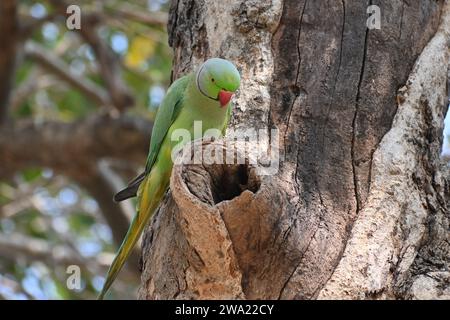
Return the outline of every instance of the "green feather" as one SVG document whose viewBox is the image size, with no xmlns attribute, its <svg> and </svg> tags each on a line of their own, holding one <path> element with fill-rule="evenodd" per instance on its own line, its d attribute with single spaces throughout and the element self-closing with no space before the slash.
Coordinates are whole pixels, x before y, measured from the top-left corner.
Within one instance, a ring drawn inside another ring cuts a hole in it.
<svg viewBox="0 0 450 320">
<path fill-rule="evenodd" d="M 172 141 L 171 137 L 173 132 L 178 129 L 185 129 L 189 131 L 192 139 L 194 132 L 194 121 L 202 121 L 203 134 L 208 129 L 219 129 L 224 134 L 233 108 L 230 103 L 222 107 L 219 102 L 218 95 L 221 91 L 235 92 L 238 88 L 240 83 L 240 75 L 232 63 L 222 59 L 214 58 L 207 61 L 200 67 L 198 72 L 187 75 L 175 81 L 170 87 L 158 111 L 152 132 L 151 141 L 145 171 L 130 183 L 128 187 L 117 194 L 114 200 L 119 201 L 135 195 L 138 195 L 138 203 L 137 212 L 108 272 L 105 283 L 99 296 L 101 300 L 111 286 L 139 238 L 144 228 L 161 201 L 169 185 L 171 171 L 173 166 L 171 151 L 178 141 Z"/>
<path fill-rule="evenodd" d="M 184 92 L 190 79 L 190 76 L 184 76 L 175 81 L 170 87 L 160 107 L 155 120 L 150 142 L 150 150 L 144 172 L 149 173 L 155 161 L 164 138 L 166 136 L 167 132 L 172 124 L 178 116 L 179 113 L 182 106 L 182 100 Z"/>
</svg>

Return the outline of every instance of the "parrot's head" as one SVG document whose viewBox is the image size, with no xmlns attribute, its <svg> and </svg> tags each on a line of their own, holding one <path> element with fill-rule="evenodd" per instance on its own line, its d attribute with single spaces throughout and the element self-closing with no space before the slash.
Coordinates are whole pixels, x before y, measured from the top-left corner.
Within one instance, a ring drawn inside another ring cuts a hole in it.
<svg viewBox="0 0 450 320">
<path fill-rule="evenodd" d="M 223 107 L 227 105 L 231 99 L 234 93 L 238 90 L 240 83 L 240 75 L 236 67 L 230 62 L 226 60 L 218 58 L 210 58 L 201 65 L 196 74 L 196 85 L 200 93 L 211 99 L 218 101 L 221 107 Z"/>
</svg>

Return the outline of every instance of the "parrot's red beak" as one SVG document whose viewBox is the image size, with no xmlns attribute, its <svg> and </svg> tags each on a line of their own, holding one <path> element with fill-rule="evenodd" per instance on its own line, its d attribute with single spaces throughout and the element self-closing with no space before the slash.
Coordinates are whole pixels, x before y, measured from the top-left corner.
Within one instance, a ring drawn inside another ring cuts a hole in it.
<svg viewBox="0 0 450 320">
<path fill-rule="evenodd" d="M 233 92 L 225 91 L 226 90 L 221 90 L 218 95 L 218 99 L 220 102 L 221 107 L 223 107 L 227 105 L 231 99 L 233 95 Z"/>
</svg>

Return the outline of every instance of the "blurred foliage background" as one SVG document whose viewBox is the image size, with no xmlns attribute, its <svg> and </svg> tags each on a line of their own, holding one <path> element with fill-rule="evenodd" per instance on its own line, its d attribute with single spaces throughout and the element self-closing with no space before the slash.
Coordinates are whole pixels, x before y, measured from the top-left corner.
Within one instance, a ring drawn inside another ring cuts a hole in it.
<svg viewBox="0 0 450 320">
<path fill-rule="evenodd" d="M 81 31 L 67 29 L 63 2 L 22 0 L 15 3 L 16 22 L 24 26 L 25 34 L 17 41 L 15 67 L 8 102 L 8 123 L 19 124 L 25 121 L 44 126 L 49 122 L 66 123 L 81 121 L 95 114 L 106 114 L 111 118 L 125 117 L 152 120 L 170 82 L 172 55 L 167 43 L 166 21 L 169 4 L 167 0 L 151 0 L 71 1 L 81 8 Z M 94 299 L 103 284 L 105 274 L 119 243 L 113 237 L 111 221 L 105 218 L 101 202 L 111 201 L 112 190 L 105 198 L 95 196 L 103 191 L 93 192 L 64 173 L 64 169 L 41 166 L 37 163 L 0 176 L 0 299 Z M 128 266 L 114 286 L 110 298 L 134 298 L 139 282 L 137 268 Z M 81 289 L 70 290 L 66 285 L 68 265 L 78 265 L 81 270 Z M 112 161 L 113 165 L 126 166 L 117 176 L 121 179 L 114 191 L 136 173 L 140 167 Z M 122 211 L 129 219 L 133 213 L 131 201 Z M 113 97 L 117 93 L 127 96 L 130 100 Z M 98 165 L 105 159 L 94 158 Z M 112 204 L 105 203 L 103 207 L 107 208 Z M 114 58 L 109 60 L 101 55 Z"/>
</svg>

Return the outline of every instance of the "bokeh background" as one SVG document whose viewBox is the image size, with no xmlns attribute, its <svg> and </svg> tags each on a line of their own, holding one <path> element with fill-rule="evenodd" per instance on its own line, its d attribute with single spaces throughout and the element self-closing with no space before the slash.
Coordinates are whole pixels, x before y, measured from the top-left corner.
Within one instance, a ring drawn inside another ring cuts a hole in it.
<svg viewBox="0 0 450 320">
<path fill-rule="evenodd" d="M 4 136 L 3 144 L 14 145 L 3 149 L 0 141 L 0 299 L 94 299 L 101 288 L 105 274 L 127 225 L 124 221 L 134 214 L 133 201 L 120 206 L 112 202 L 112 195 L 143 167 L 152 120 L 170 82 L 172 54 L 167 42 L 166 22 L 169 5 L 168 0 L 98 1 L 18 1 L 2 0 L 0 15 L 0 29 L 7 30 L 7 23 L 20 25 L 20 31 L 13 35 L 4 46 L 15 40 L 14 63 L 8 97 L 3 108 L 7 109 L 7 115 L 1 125 L 11 137 L 26 137 L 24 131 L 33 129 L 28 140 L 20 142 L 14 150 L 15 139 Z M 142 157 L 133 157 L 133 161 L 114 156 L 127 148 L 108 152 L 109 146 L 101 146 L 111 139 L 118 144 L 124 142 L 109 136 L 99 139 L 97 135 L 90 133 L 110 123 L 117 124 L 121 130 L 136 131 L 145 136 L 144 140 L 130 138 L 131 143 L 142 143 Z M 134 296 L 139 283 L 139 259 L 136 253 L 132 260 L 116 282 L 110 297 L 117 299 Z M 76 3 L 81 9 L 81 30 L 67 30 L 64 7 Z M 55 135 L 47 139 L 73 139 L 69 143 L 75 150 L 50 151 L 43 142 L 48 134 Z M 66 286 L 69 265 L 78 265 L 81 271 L 81 288 L 73 291 Z M 75 147 L 82 135 L 89 144 L 104 151 L 95 154 Z M 78 179 L 82 170 L 75 162 L 84 156 L 86 160 L 86 177 Z M 25 162 L 22 158 L 28 147 L 31 154 Z M 48 133 L 37 134 L 49 127 L 54 128 Z M 11 23 L 11 11 L 16 15 Z M 72 134 L 71 130 L 85 131 Z M 13 9 L 7 7 L 7 3 L 14 5 Z M 137 120 L 139 129 L 133 129 Z M 38 160 L 46 157 L 47 152 L 49 160 Z"/>
</svg>

